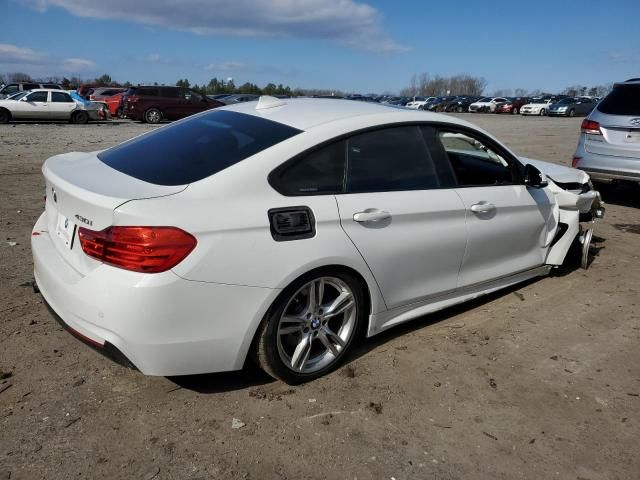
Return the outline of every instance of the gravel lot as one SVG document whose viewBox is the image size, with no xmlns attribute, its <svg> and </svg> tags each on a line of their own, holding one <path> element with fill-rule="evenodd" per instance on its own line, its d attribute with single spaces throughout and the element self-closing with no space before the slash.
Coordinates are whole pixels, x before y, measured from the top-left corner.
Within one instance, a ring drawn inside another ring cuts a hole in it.
<svg viewBox="0 0 640 480">
<path fill-rule="evenodd" d="M 608 217 L 597 226 L 592 268 L 584 272 L 574 263 L 547 277 L 417 321 L 361 343 L 342 369 L 316 382 L 293 388 L 272 380 L 249 366 L 243 372 L 176 378 L 149 378 L 110 362 L 73 338 L 54 322 L 30 286 L 32 266 L 29 242 L 31 227 L 42 210 L 44 186 L 39 168 L 50 155 L 75 150 L 87 151 L 104 148 L 153 128 L 142 124 L 117 122 L 84 126 L 20 124 L 0 126 L 0 425 L 0 479 L 132 478 L 137 479 L 283 478 L 388 479 L 640 479 L 640 272 L 640 187 L 603 188 Z M 499 137 L 521 155 L 566 164 L 570 163 L 581 120 L 462 114 Z M 232 429 L 234 417 L 245 426 Z"/>
</svg>

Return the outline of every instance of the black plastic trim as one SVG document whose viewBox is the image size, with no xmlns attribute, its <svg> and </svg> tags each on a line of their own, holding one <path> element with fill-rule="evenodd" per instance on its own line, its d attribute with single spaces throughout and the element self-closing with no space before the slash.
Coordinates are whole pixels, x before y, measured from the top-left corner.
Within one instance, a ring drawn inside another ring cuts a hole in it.
<svg viewBox="0 0 640 480">
<path fill-rule="evenodd" d="M 134 370 L 138 370 L 136 366 L 119 350 L 113 345 L 108 342 L 106 342 L 100 347 L 95 344 L 91 343 L 81 334 L 67 324 L 43 297 L 43 302 L 46 307 L 56 322 L 64 329 L 81 342 L 102 355 L 120 365 Z"/>
<path fill-rule="evenodd" d="M 271 234 L 273 239 L 278 242 L 290 241 L 306 239 L 315 237 L 316 233 L 315 222 L 315 218 L 312 210 L 306 206 L 293 206 L 291 207 L 273 208 L 268 210 L 268 215 Z M 308 232 L 300 233 L 285 234 L 278 232 L 274 224 L 275 215 L 279 213 L 294 213 L 297 212 L 304 212 L 308 217 L 310 230 Z"/>
</svg>

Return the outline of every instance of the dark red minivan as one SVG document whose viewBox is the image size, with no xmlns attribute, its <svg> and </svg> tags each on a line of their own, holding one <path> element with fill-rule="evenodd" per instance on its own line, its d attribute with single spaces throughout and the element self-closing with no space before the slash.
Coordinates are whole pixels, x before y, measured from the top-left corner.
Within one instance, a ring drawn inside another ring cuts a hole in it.
<svg viewBox="0 0 640 480">
<path fill-rule="evenodd" d="M 163 120 L 177 120 L 199 112 L 223 106 L 223 103 L 208 98 L 187 88 L 168 86 L 138 86 L 130 87 L 123 97 L 123 112 L 124 116 L 134 120 L 138 120 L 149 123 L 158 123 Z"/>
</svg>

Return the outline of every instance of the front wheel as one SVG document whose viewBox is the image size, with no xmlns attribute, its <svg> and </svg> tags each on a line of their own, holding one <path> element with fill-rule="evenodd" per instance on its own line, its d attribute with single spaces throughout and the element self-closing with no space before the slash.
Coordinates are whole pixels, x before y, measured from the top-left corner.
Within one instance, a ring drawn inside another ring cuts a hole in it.
<svg viewBox="0 0 640 480">
<path fill-rule="evenodd" d="M 365 316 L 365 299 L 361 282 L 351 274 L 330 270 L 304 275 L 283 291 L 265 318 L 259 330 L 256 347 L 256 355 L 260 367 L 272 376 L 290 384 L 298 384 L 312 380 L 324 375 L 335 369 L 340 363 L 353 341 Z"/>
<path fill-rule="evenodd" d="M 575 115 L 575 110 L 573 109 L 572 108 L 569 112 L 569 117 L 574 117 Z"/>
<path fill-rule="evenodd" d="M 4 109 L 0 109 L 0 124 L 8 124 L 11 119 L 11 115 L 8 110 Z"/>
<path fill-rule="evenodd" d="M 545 109 L 541 109 L 540 112 L 540 116 L 544 116 L 546 115 L 546 111 Z"/>
<path fill-rule="evenodd" d="M 516 115 L 520 112 L 519 111 L 518 107 L 515 107 L 515 105 L 512 109 L 512 114 Z"/>
</svg>

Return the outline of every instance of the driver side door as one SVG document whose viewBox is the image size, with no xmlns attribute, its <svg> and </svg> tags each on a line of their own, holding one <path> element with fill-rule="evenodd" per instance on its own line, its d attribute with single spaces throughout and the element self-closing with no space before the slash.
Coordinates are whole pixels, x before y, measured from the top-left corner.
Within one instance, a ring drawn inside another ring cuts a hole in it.
<svg viewBox="0 0 640 480">
<path fill-rule="evenodd" d="M 521 167 L 515 158 L 494 141 L 478 132 L 465 129 L 451 129 L 442 127 L 437 130 L 436 147 L 439 155 L 443 155 L 450 164 L 457 182 L 456 192 L 464 203 L 468 239 L 458 279 L 458 288 L 466 287 L 544 265 L 548 249 L 558 227 L 558 218 L 554 195 L 545 188 L 527 187 L 522 180 Z"/>
<path fill-rule="evenodd" d="M 29 120 L 34 119 L 49 119 L 49 104 L 48 100 L 49 92 L 43 91 L 37 91 L 32 93 L 31 93 L 19 100 L 12 111 L 12 117 L 15 119 Z"/>
</svg>

